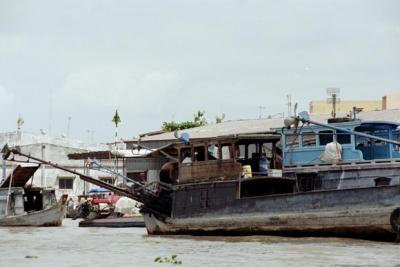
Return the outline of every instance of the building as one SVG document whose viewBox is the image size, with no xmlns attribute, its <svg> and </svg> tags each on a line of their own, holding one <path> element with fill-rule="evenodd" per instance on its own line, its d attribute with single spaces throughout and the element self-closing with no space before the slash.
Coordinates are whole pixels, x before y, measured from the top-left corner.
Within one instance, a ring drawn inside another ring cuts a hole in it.
<svg viewBox="0 0 400 267">
<path fill-rule="evenodd" d="M 338 101 L 336 104 L 336 113 L 348 113 L 352 111 L 354 106 L 358 109 L 362 109 L 363 112 L 370 111 L 388 110 L 395 109 L 400 109 L 400 92 L 397 92 L 383 96 L 381 100 L 352 100 Z M 309 103 L 309 110 L 310 114 L 318 115 L 319 114 L 331 114 L 332 110 L 332 103 L 328 101 L 324 100 L 314 100 Z"/>
<path fill-rule="evenodd" d="M 357 101 L 349 100 L 347 101 L 341 101 L 336 104 L 336 113 L 348 113 L 352 111 L 353 107 L 360 108 L 364 111 L 375 111 L 382 110 L 382 100 L 361 100 Z M 310 114 L 331 114 L 332 110 L 332 103 L 328 103 L 328 101 L 324 100 L 314 100 L 309 103 L 309 110 Z"/>
<path fill-rule="evenodd" d="M 396 109 L 400 109 L 400 92 L 396 92 L 382 97 L 382 109 L 385 110 Z"/>
<path fill-rule="evenodd" d="M 95 170 L 90 170 L 87 166 L 87 161 L 82 159 L 80 160 L 70 160 L 68 157 L 69 154 L 80 153 L 99 150 L 108 150 L 111 148 L 107 145 L 97 145 L 87 144 L 80 141 L 63 138 L 59 138 L 41 134 L 36 134 L 20 131 L 13 131 L 15 132 L 0 133 L 0 146 L 3 147 L 6 143 L 10 146 L 19 146 L 23 152 L 44 160 L 53 162 L 87 175 L 106 181 L 112 181 L 112 177 L 108 174 Z M 40 168 L 28 182 L 34 186 L 48 187 L 55 188 L 57 198 L 64 194 L 73 195 L 77 196 L 88 193 L 94 186 L 81 180 L 79 177 L 67 172 L 48 166 L 42 164 Z M 3 160 L 0 181 L 9 175 L 16 165 L 21 163 L 7 162 Z M 113 160 L 111 159 L 105 163 L 108 166 L 113 166 Z"/>
</svg>

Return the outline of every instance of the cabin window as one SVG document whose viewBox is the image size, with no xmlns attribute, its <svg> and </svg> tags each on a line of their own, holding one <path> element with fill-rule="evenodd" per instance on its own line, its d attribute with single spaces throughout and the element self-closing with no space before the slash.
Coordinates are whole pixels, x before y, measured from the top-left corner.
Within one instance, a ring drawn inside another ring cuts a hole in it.
<svg viewBox="0 0 400 267">
<path fill-rule="evenodd" d="M 389 131 L 387 130 L 376 130 L 378 131 L 374 131 L 373 134 L 374 135 L 379 137 L 388 139 L 389 137 Z M 375 140 L 377 139 L 373 140 L 375 146 L 382 146 L 387 145 L 387 143 L 380 140 Z"/>
<path fill-rule="evenodd" d="M 181 163 L 191 163 L 192 161 L 191 148 L 185 148 L 181 150 Z"/>
<path fill-rule="evenodd" d="M 400 141 L 400 131 L 398 130 L 397 130 L 393 132 L 392 135 L 392 139 L 398 141 Z M 400 146 L 398 145 L 394 145 L 393 143 L 394 150 L 399 151 Z"/>
<path fill-rule="evenodd" d="M 386 145 L 386 142 L 384 142 L 380 140 L 374 140 L 374 146 L 382 146 Z"/>
<path fill-rule="evenodd" d="M 319 141 L 321 146 L 325 145 L 329 143 L 333 142 L 333 131 L 329 130 L 327 131 L 320 131 L 319 134 Z"/>
<path fill-rule="evenodd" d="M 389 131 L 387 130 L 376 130 L 378 131 L 374 131 L 373 134 L 374 135 L 379 137 L 386 138 L 386 139 L 389 138 Z"/>
<path fill-rule="evenodd" d="M 322 146 L 334 141 L 333 136 L 334 134 L 332 130 L 328 130 L 326 131 L 320 131 L 319 134 L 320 145 Z M 336 134 L 336 139 L 339 144 L 350 144 L 351 142 L 351 135 L 345 132 L 341 131 L 337 131 Z"/>
<path fill-rule="evenodd" d="M 237 159 L 245 159 L 246 155 L 246 146 L 243 144 L 235 146 L 235 155 Z"/>
<path fill-rule="evenodd" d="M 370 146 L 370 142 L 368 138 L 366 137 L 361 136 L 357 136 L 356 139 L 356 148 L 360 148 Z"/>
<path fill-rule="evenodd" d="M 232 158 L 231 151 L 231 145 L 229 144 L 223 144 L 221 147 L 222 156 L 222 160 L 227 160 Z"/>
<path fill-rule="evenodd" d="M 218 147 L 215 145 L 209 145 L 207 149 L 208 156 L 208 160 L 217 160 L 218 158 Z"/>
<path fill-rule="evenodd" d="M 72 177 L 61 177 L 59 178 L 58 179 L 59 189 L 73 189 L 73 184 L 74 178 Z"/>
<path fill-rule="evenodd" d="M 270 158 L 272 157 L 272 149 L 273 151 L 272 143 L 264 143 L 261 145 L 261 149 L 262 155 L 266 156 Z"/>
<path fill-rule="evenodd" d="M 351 142 L 351 135 L 342 131 L 337 131 L 337 142 L 340 144 L 350 144 Z"/>
<path fill-rule="evenodd" d="M 247 154 L 248 159 L 252 159 L 254 156 L 258 154 L 258 152 L 257 145 L 255 144 L 249 144 L 247 149 L 248 151 L 247 150 L 248 156 Z"/>
<path fill-rule="evenodd" d="M 316 137 L 315 133 L 303 133 L 302 136 L 302 146 L 305 147 L 312 146 L 316 146 Z"/>
<path fill-rule="evenodd" d="M 299 135 L 297 134 L 288 134 L 290 135 L 286 135 L 286 147 L 295 148 L 295 147 L 299 147 Z"/>
<path fill-rule="evenodd" d="M 203 146 L 199 146 L 194 148 L 194 160 L 197 161 L 205 161 L 205 147 Z"/>
</svg>

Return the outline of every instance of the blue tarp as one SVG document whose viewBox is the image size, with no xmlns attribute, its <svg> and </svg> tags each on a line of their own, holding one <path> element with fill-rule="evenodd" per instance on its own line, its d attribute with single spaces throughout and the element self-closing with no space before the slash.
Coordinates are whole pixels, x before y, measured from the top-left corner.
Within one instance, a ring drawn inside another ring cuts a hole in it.
<svg viewBox="0 0 400 267">
<path fill-rule="evenodd" d="M 111 192 L 110 190 L 103 188 L 94 188 L 90 190 L 89 193 L 107 193 Z"/>
</svg>

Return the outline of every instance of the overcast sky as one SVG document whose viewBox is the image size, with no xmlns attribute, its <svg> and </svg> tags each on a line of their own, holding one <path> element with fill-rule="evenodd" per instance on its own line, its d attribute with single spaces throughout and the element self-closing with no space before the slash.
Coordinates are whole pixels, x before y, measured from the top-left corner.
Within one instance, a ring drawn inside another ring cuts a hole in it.
<svg viewBox="0 0 400 267">
<path fill-rule="evenodd" d="M 19 113 L 25 119 L 24 130 L 34 132 L 44 129 L 57 136 L 67 132 L 68 117 L 71 116 L 70 137 L 88 141 L 88 130 L 93 133 L 95 142 L 113 141 L 112 115 L 118 107 L 122 121 L 119 134 L 123 138 L 129 138 L 140 133 L 159 129 L 163 120 L 191 120 L 195 110 L 205 110 L 208 120 L 214 120 L 215 116 L 225 112 L 227 120 L 259 117 L 259 106 L 267 107 L 262 112 L 264 116 L 286 111 L 286 94 L 292 94 L 293 102 L 298 101 L 301 109 L 308 109 L 309 100 L 326 98 L 326 87 L 341 87 L 341 99 L 380 99 L 383 95 L 400 89 L 400 1 L 365 0 L 303 1 L 262 0 L 258 1 L 234 0 L 230 1 L 148 0 L 139 1 L 129 0 L 42 0 L 21 1 L 15 0 L 0 0 L 0 132 L 15 130 Z"/>
</svg>

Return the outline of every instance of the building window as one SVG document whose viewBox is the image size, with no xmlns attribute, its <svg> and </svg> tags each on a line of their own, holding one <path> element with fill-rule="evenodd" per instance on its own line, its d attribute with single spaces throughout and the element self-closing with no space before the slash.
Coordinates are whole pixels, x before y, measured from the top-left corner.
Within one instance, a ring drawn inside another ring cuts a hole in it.
<svg viewBox="0 0 400 267">
<path fill-rule="evenodd" d="M 73 184 L 74 178 L 72 177 L 61 177 L 58 179 L 59 185 L 59 189 L 73 189 Z"/>
</svg>

